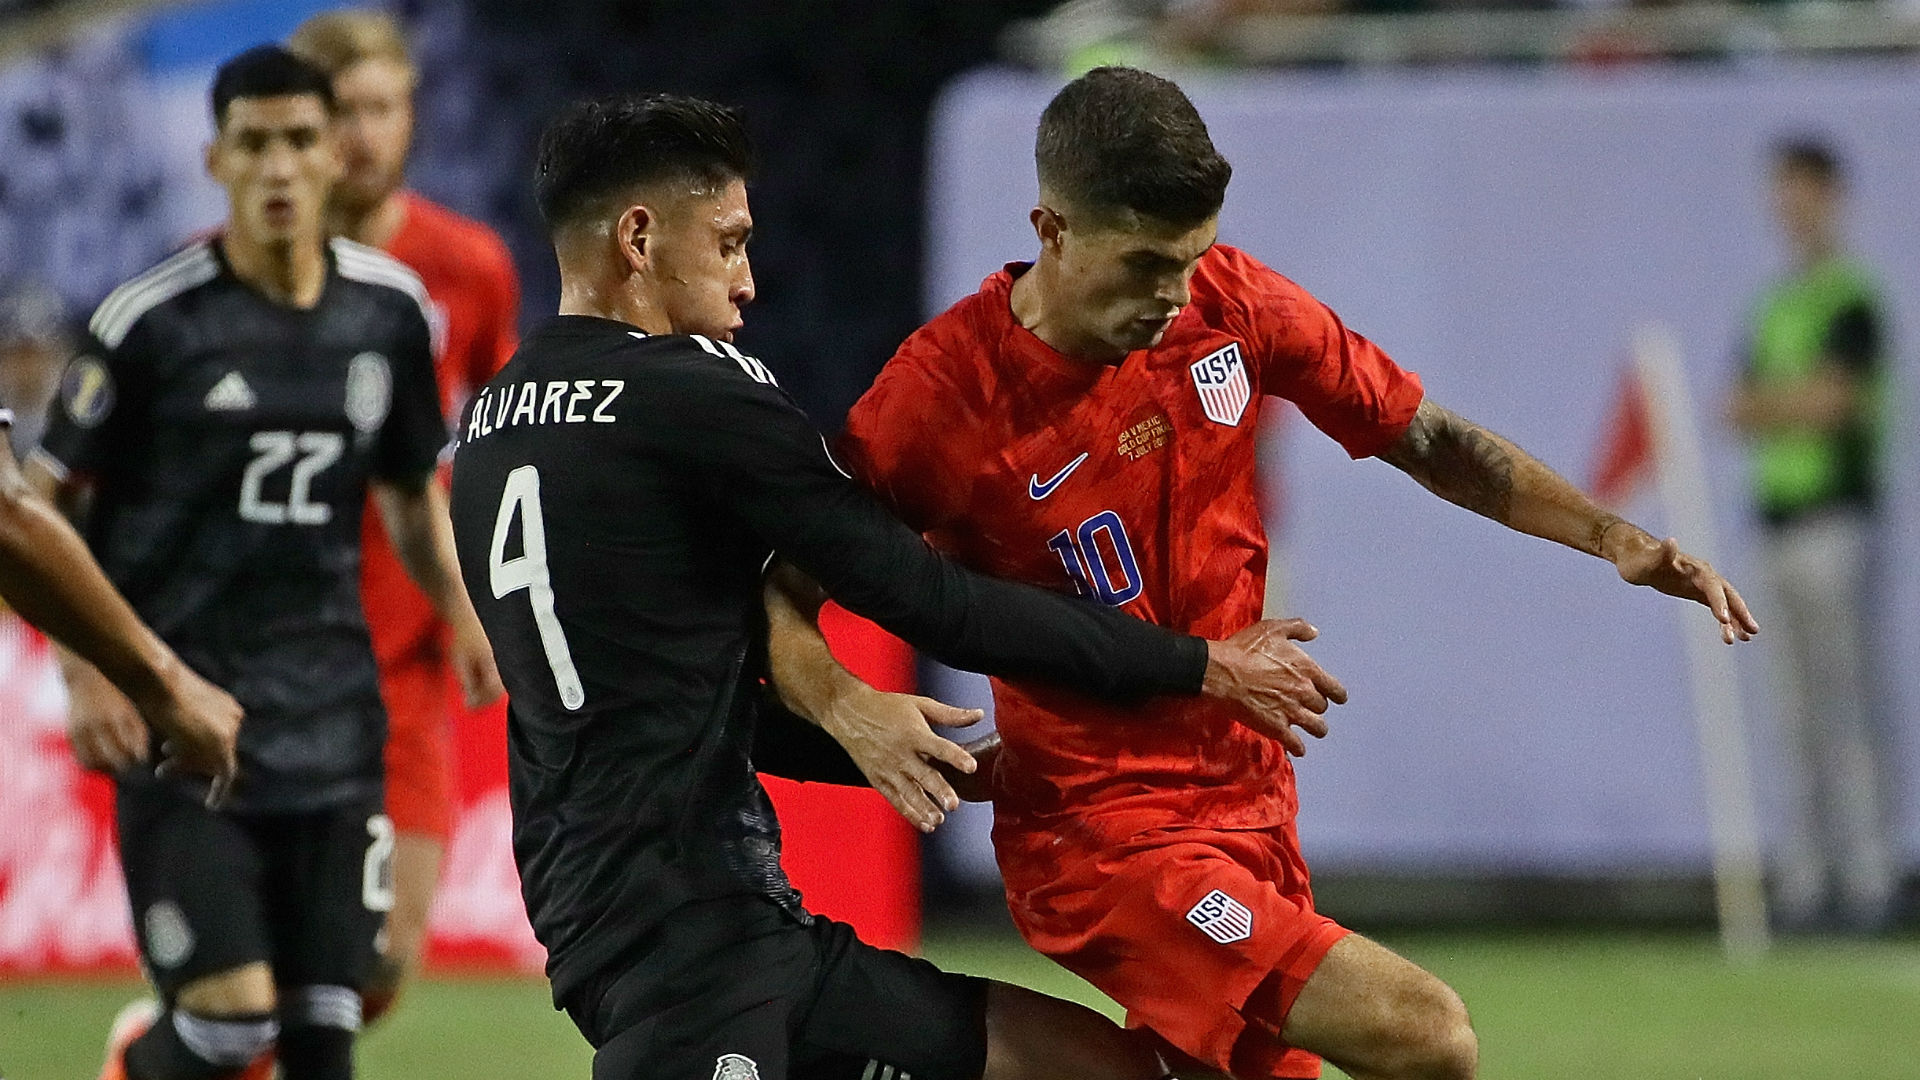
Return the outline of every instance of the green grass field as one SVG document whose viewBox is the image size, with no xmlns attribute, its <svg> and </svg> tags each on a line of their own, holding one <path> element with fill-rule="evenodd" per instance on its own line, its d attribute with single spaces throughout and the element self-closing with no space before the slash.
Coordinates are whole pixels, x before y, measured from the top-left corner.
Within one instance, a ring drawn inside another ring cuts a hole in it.
<svg viewBox="0 0 1920 1080">
<path fill-rule="evenodd" d="M 1804 1080 L 1818 1076 L 1859 1080 L 1920 1080 L 1920 943 L 1789 943 L 1754 968 L 1728 968 L 1707 937 L 1692 935 L 1431 935 L 1388 937 L 1387 942 L 1450 981 L 1467 1000 L 1480 1033 L 1485 1080 Z M 360 1075 L 368 1080 L 587 1078 L 588 1052 L 563 1016 L 549 1010 L 544 985 L 531 980 L 435 980 L 420 986 L 392 1021 L 363 1040 Z M 9 1080 L 88 1080 L 95 1075 L 106 1022 L 137 988 L 125 982 L 0 983 L 0 1069 Z M 1019 982 L 1112 1010 L 1093 990 L 1010 939 L 947 936 L 929 940 L 925 953 L 947 967 Z"/>
</svg>

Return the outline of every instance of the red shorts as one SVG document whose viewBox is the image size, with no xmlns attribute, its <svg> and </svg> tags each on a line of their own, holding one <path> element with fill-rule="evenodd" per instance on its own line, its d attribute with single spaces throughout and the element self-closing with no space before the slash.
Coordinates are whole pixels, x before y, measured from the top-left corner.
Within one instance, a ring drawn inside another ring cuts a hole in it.
<svg viewBox="0 0 1920 1080">
<path fill-rule="evenodd" d="M 1146 1027 L 1185 1055 L 1243 1080 L 1319 1077 L 1319 1057 L 1286 1045 L 1280 1037 L 1286 1014 L 1328 949 L 1350 931 L 1315 911 L 1294 827 L 1289 823 L 1263 830 L 1154 829 L 1080 860 L 1062 863 L 1046 836 L 998 837 L 1015 922 L 1030 945 L 1096 986 L 1127 1009 L 1129 1027 Z M 1038 883 L 1016 894 L 1017 881 Z M 1023 867 L 1023 849 L 1038 856 Z"/>
<path fill-rule="evenodd" d="M 387 813 L 399 833 L 423 835 L 445 843 L 451 834 L 453 815 L 453 789 L 451 715 L 452 679 L 447 665 L 437 650 L 421 649 L 380 668 L 381 691 L 390 722 L 385 751 Z"/>
</svg>

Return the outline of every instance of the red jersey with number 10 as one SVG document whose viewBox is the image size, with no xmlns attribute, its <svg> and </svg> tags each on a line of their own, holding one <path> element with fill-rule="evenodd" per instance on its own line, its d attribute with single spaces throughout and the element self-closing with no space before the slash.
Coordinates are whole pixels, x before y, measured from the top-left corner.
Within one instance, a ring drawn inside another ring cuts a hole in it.
<svg viewBox="0 0 1920 1080">
<path fill-rule="evenodd" d="M 1256 422 L 1263 394 L 1286 398 L 1356 458 L 1377 454 L 1403 435 L 1423 397 L 1420 383 L 1303 289 L 1240 251 L 1217 245 L 1202 258 L 1191 284 L 1192 298 L 1156 345 L 1108 366 L 1070 360 L 1020 326 L 1011 313 L 1010 290 L 1025 264 L 1012 264 L 906 341 L 850 415 L 842 444 L 849 467 L 908 523 L 973 568 L 1002 577 L 1087 595 L 1162 625 L 1211 638 L 1227 637 L 1261 617 L 1268 550 L 1255 501 Z M 1019 835 L 1096 848 L 1144 829 L 1182 824 L 1255 829 L 1292 819 L 1296 805 L 1291 767 L 1279 745 L 1238 723 L 1233 709 L 1201 698 L 1157 699 L 1134 708 L 1114 707 L 1051 686 L 995 681 L 996 719 L 1004 741 L 995 810 L 1010 888 L 1019 868 L 1006 865 L 1007 841 Z"/>
</svg>

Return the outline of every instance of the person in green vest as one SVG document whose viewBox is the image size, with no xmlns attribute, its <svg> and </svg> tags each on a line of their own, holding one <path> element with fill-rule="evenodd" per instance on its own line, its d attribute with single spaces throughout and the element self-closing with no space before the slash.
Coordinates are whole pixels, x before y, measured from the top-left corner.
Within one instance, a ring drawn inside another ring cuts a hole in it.
<svg viewBox="0 0 1920 1080">
<path fill-rule="evenodd" d="M 1786 812 L 1774 874 L 1776 911 L 1783 928 L 1874 930 L 1888 922 L 1897 885 L 1885 794 L 1886 733 L 1877 729 L 1867 620 L 1869 555 L 1876 518 L 1886 334 L 1880 290 L 1871 273 L 1845 251 L 1841 232 L 1846 179 L 1837 156 L 1820 141 L 1794 140 L 1776 146 L 1773 162 L 1773 204 L 1793 262 L 1788 273 L 1764 292 L 1751 316 L 1744 375 L 1730 405 L 1730 419 L 1750 447 L 1753 490 L 1764 539 L 1764 556 L 1779 626 L 1775 657 L 1786 769 L 1781 778 Z"/>
</svg>

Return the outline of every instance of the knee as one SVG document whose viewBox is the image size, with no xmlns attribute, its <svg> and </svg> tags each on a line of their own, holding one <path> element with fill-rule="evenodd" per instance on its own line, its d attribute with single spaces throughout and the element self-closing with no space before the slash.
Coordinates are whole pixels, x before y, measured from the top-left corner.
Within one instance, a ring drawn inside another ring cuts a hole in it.
<svg viewBox="0 0 1920 1080">
<path fill-rule="evenodd" d="M 174 998 L 176 1006 L 182 1011 L 199 1016 L 213 1018 L 271 1015 L 276 1012 L 278 1001 L 270 969 L 265 963 L 254 963 L 238 968 L 197 979 L 180 988 Z"/>
<path fill-rule="evenodd" d="M 982 1080 L 1031 1080 L 1067 1076 L 1143 1080 L 1165 1075 L 1151 1040 L 1141 1033 L 1126 1031 L 1092 1009 L 997 981 L 989 985 L 986 1009 L 987 1057 Z"/>
<path fill-rule="evenodd" d="M 1477 1039 L 1464 1004 L 1451 988 L 1435 979 L 1411 996 L 1415 999 L 1406 1003 L 1409 1018 L 1418 1017 L 1406 1026 L 1411 1037 L 1404 1048 L 1402 1067 L 1391 1074 L 1414 1080 L 1473 1080 L 1477 1072 L 1478 1052 Z"/>
</svg>

